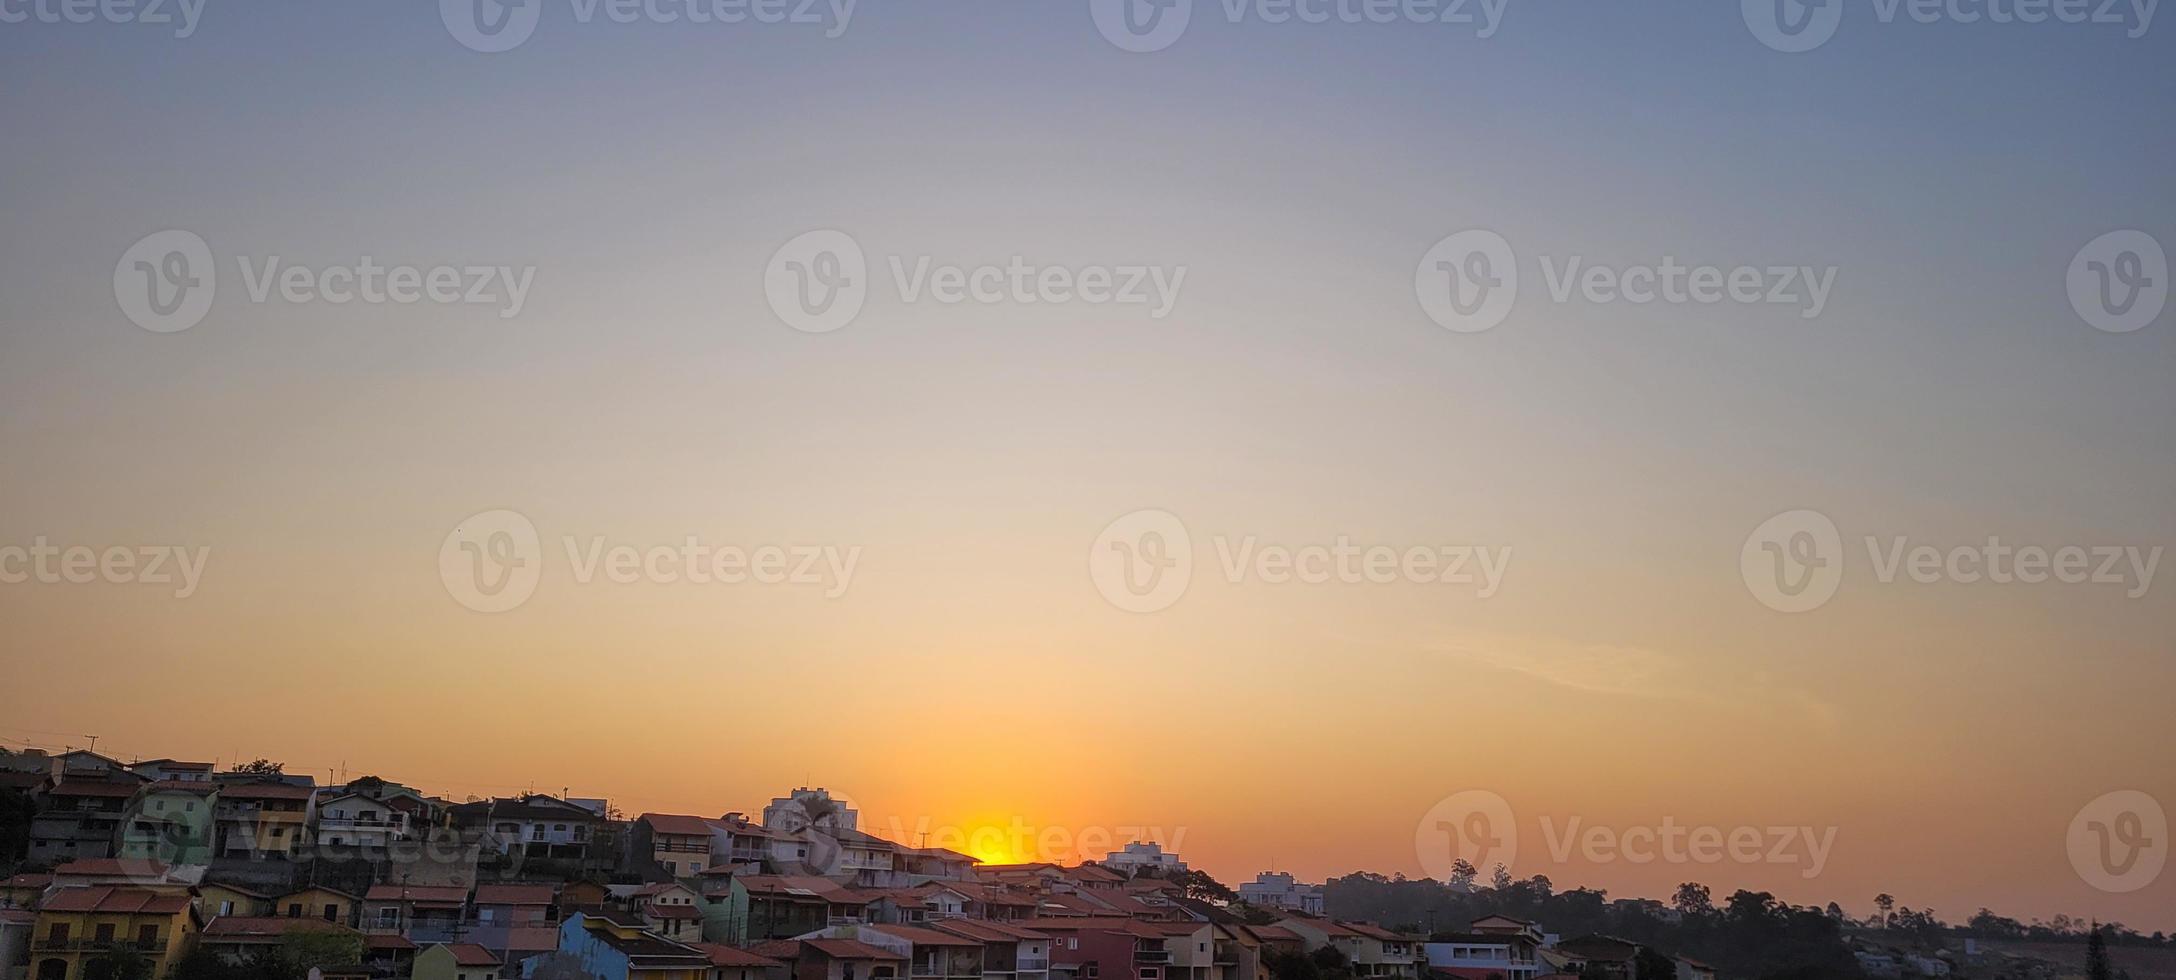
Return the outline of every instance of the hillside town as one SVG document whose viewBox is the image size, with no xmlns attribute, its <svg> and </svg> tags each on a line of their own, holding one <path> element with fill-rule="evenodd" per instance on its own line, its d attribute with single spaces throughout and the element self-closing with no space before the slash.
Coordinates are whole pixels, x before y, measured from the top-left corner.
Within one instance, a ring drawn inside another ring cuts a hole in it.
<svg viewBox="0 0 2176 980">
<path fill-rule="evenodd" d="M 622 815 L 604 799 L 533 794 L 452 802 L 375 775 L 327 786 L 262 761 L 219 772 L 214 763 L 162 758 L 127 762 L 79 750 L 0 754 L 0 797 L 23 816 L 24 833 L 0 846 L 0 980 L 735 980 L 1572 980 L 1715 980 L 1718 971 L 1695 959 L 1611 934 L 1558 935 L 1545 923 L 1497 913 L 1422 928 L 1334 917 L 1323 888 L 1274 871 L 1227 890 L 1154 841 L 1131 841 L 1097 861 L 989 864 L 956 850 L 892 840 L 864 831 L 855 808 L 820 787 L 796 787 L 755 813 Z M 1872 949 L 1858 954 L 1869 976 L 1950 975 L 1948 959 Z"/>
</svg>

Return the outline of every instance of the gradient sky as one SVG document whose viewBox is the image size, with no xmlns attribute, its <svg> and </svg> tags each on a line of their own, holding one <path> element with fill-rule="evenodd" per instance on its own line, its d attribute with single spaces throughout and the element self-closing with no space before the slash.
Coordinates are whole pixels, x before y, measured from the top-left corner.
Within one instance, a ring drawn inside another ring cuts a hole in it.
<svg viewBox="0 0 2176 980">
<path fill-rule="evenodd" d="M 184 602 L 146 585 L 0 585 L 0 740 L 60 744 L 85 731 L 119 754 L 272 758 L 381 774 L 454 795 L 568 788 L 639 810 L 746 811 L 806 780 L 849 794 L 877 827 L 1183 828 L 1182 854 L 1229 881 L 1275 865 L 1312 879 L 1359 869 L 1420 875 L 1414 827 L 1440 798 L 1487 788 L 1518 813 L 1521 874 L 1659 897 L 1687 878 L 1868 912 L 1877 891 L 1959 922 L 1978 907 L 2175 929 L 2176 869 L 2129 895 L 2096 891 L 2071 870 L 2063 833 L 2080 806 L 2109 790 L 2141 789 L 2176 807 L 2176 581 L 2133 601 L 2104 587 L 1879 584 L 1858 540 L 2176 545 L 2176 315 L 2119 336 L 2083 324 L 2063 292 L 2072 254 L 2102 232 L 2137 227 L 2176 247 L 2176 23 L 2132 41 L 2110 26 L 1879 23 L 1861 0 L 1831 43 L 1803 56 L 1769 51 L 1728 3 L 1515 3 L 1491 39 L 1454 25 L 1229 24 L 1209 0 L 1170 50 L 1128 54 L 1099 36 L 1085 3 L 866 2 L 841 38 L 800 26 L 576 23 L 561 1 L 519 50 L 484 56 L 456 44 L 429 3 L 212 3 L 190 39 L 147 25 L 0 24 L 0 543 L 210 546 L 203 588 Z M 764 303 L 763 267 L 781 243 L 822 227 L 851 232 L 873 257 L 1187 266 L 1184 297 L 1165 321 L 1110 307 L 905 304 L 882 288 L 855 324 L 821 336 L 787 329 Z M 1113 609 L 1084 574 L 1088 546 L 1113 517 L 1150 506 L 1183 516 L 1205 556 L 1208 538 L 1509 546 L 1516 557 L 1498 596 L 1432 586 L 1232 584 L 1202 573 L 1179 605 L 1148 616 Z M 1429 323 L 1411 291 L 1416 259 L 1443 236 L 1475 226 L 1499 231 L 1527 257 L 1839 267 L 1827 311 L 1548 303 L 1533 264 L 1511 320 L 1468 336 Z M 233 259 L 278 254 L 290 261 L 535 265 L 527 310 L 506 321 L 474 308 L 249 304 Z M 631 543 L 803 543 L 864 549 L 852 590 L 572 583 L 556 546 L 561 534 Z M 1835 854 L 1817 879 L 1772 865 L 1685 867 L 1550 860 L 1538 822 L 1647 826 L 1836 826 Z M 440 541 L 468 515 L 498 507 L 525 513 L 547 537 L 544 585 L 517 611 L 481 616 L 451 601 L 436 572 Z M 1803 506 L 1833 517 L 1853 555 L 1836 601 L 1792 617 L 1756 603 L 1737 573 L 1740 544 L 1770 515 Z M 220 300 L 197 327 L 155 335 L 124 319 L 110 281 L 130 244 L 167 227 L 201 234 L 219 258 Z"/>
</svg>

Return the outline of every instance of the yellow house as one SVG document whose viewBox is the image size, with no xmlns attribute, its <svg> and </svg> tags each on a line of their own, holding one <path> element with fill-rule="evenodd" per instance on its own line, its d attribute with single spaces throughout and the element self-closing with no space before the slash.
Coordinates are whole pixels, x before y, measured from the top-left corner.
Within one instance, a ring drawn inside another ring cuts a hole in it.
<svg viewBox="0 0 2176 980">
<path fill-rule="evenodd" d="M 109 946 L 132 946 L 152 961 L 152 976 L 166 976 L 170 965 L 191 943 L 201 924 L 189 895 L 124 887 L 101 886 L 59 889 L 48 895 L 37 916 L 31 939 L 31 980 L 81 980 L 84 964 Z"/>
<path fill-rule="evenodd" d="M 271 897 L 259 892 L 224 883 L 205 883 L 197 887 L 197 907 L 200 915 L 207 919 L 217 916 L 254 917 L 268 915 L 272 909 Z"/>
<path fill-rule="evenodd" d="M 311 886 L 278 897 L 271 903 L 269 915 L 287 918 L 314 918 L 329 922 L 351 925 L 355 923 L 359 897 L 349 893 L 321 886 Z"/>
</svg>

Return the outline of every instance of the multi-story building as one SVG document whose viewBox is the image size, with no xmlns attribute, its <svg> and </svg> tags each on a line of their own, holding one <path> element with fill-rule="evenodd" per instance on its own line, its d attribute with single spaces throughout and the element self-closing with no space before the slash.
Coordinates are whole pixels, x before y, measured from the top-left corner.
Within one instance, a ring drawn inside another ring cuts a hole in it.
<svg viewBox="0 0 2176 980">
<path fill-rule="evenodd" d="M 1174 853 L 1167 853 L 1158 842 L 1132 841 L 1118 851 L 1109 852 L 1101 863 L 1104 867 L 1131 875 L 1151 870 L 1161 873 L 1184 872 L 1188 866 Z"/>
<path fill-rule="evenodd" d="M 701 942 L 703 921 L 702 898 L 694 890 L 675 882 L 662 882 L 641 886 L 631 897 L 635 913 L 640 916 L 647 930 L 668 939 L 681 942 Z"/>
<path fill-rule="evenodd" d="M 142 781 L 133 777 L 111 778 L 98 774 L 72 774 L 57 777 L 51 786 L 35 797 L 38 807 L 31 821 L 28 852 L 29 860 L 49 866 L 79 859 L 112 857 L 131 801 Z M 57 768 L 65 756 L 53 758 Z"/>
<path fill-rule="evenodd" d="M 315 788 L 283 780 L 245 778 L 221 781 L 214 809 L 215 855 L 232 859 L 287 861 L 307 845 Z"/>
<path fill-rule="evenodd" d="M 1151 927 L 1162 934 L 1171 959 L 1164 975 L 1167 980 L 1216 980 L 1218 949 L 1215 942 L 1215 930 L 1207 921 L 1169 921 L 1148 923 Z"/>
<path fill-rule="evenodd" d="M 315 841 L 332 855 L 383 855 L 392 844 L 411 837 L 410 814 L 389 802 L 358 792 L 339 792 L 316 801 Z"/>
<path fill-rule="evenodd" d="M 85 963 L 109 946 L 130 946 L 150 960 L 150 975 L 162 978 L 201 926 L 187 893 L 105 886 L 58 889 L 47 896 L 39 909 L 30 944 L 31 980 L 83 980 Z"/>
<path fill-rule="evenodd" d="M 668 875 L 679 878 L 693 878 L 710 867 L 713 847 L 719 837 L 728 835 L 706 818 L 675 814 L 645 813 L 636 818 L 628 838 L 633 857 L 654 862 Z"/>
<path fill-rule="evenodd" d="M 127 803 L 116 849 L 117 857 L 132 861 L 157 861 L 172 865 L 207 866 L 215 855 L 215 811 L 220 787 L 207 778 L 198 780 L 167 780 L 143 784 Z"/>
<path fill-rule="evenodd" d="M 602 819 L 595 811 L 576 803 L 547 796 L 531 794 L 514 798 L 505 798 L 453 807 L 457 823 L 482 826 L 490 831 L 486 843 L 499 854 L 520 854 L 529 858 L 582 859 Z"/>
<path fill-rule="evenodd" d="M 1387 977 L 1403 980 L 1417 980 L 1427 963 L 1422 939 L 1401 934 L 1366 923 L 1292 917 L 1281 920 L 1279 924 L 1299 935 L 1310 951 L 1332 945 L 1345 955 L 1356 978 Z"/>
<path fill-rule="evenodd" d="M 904 925 L 861 925 L 838 927 L 826 931 L 827 937 L 850 939 L 899 954 L 906 959 L 905 976 L 912 980 L 984 980 L 985 960 L 985 942 L 954 932 Z"/>
<path fill-rule="evenodd" d="M 467 923 L 464 911 L 470 893 L 466 887 L 398 884 L 380 884 L 369 889 L 362 901 L 361 927 L 365 933 L 399 935 L 419 945 L 431 943 L 456 943 L 464 941 Z"/>
<path fill-rule="evenodd" d="M 1430 937 L 1423 946 L 1429 967 L 1440 975 L 1478 980 L 1532 980 L 1547 971 L 1538 954 L 1544 940 L 1536 925 L 1502 917 L 1475 921 L 1464 933 L 1440 933 Z"/>
<path fill-rule="evenodd" d="M 1052 940 L 1049 935 L 1006 922 L 959 918 L 952 918 L 932 923 L 932 928 L 980 941 L 985 945 L 983 980 L 1049 980 L 1051 966 L 1050 949 Z"/>
<path fill-rule="evenodd" d="M 1298 883 L 1292 874 L 1280 872 L 1260 872 L 1254 881 L 1240 884 L 1236 890 L 1240 900 L 1259 907 L 1296 911 L 1308 916 L 1321 916 L 1324 911 L 1324 892 L 1322 886 Z"/>
<path fill-rule="evenodd" d="M 774 799 L 762 812 L 762 823 L 765 828 L 792 833 L 812 829 L 835 837 L 844 832 L 858 830 L 858 812 L 841 800 L 834 799 L 825 788 L 796 787 L 788 796 Z"/>
<path fill-rule="evenodd" d="M 1150 924 L 1129 918 L 1085 917 L 1035 918 L 1019 924 L 1023 927 L 1052 937 L 1052 980 L 1164 980 L 1173 958 L 1162 932 Z"/>
<path fill-rule="evenodd" d="M 153 782 L 212 782 L 214 763 L 181 761 L 163 758 L 136 762 L 128 766 L 128 770 Z"/>
</svg>

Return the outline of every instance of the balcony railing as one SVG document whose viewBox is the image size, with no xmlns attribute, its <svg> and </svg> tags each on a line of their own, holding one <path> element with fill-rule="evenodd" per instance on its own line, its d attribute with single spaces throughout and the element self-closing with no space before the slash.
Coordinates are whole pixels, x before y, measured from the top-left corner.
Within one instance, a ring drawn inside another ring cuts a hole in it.
<svg viewBox="0 0 2176 980">
<path fill-rule="evenodd" d="M 1139 963 L 1170 963 L 1171 955 L 1168 950 L 1137 949 L 1134 954 L 1134 962 Z"/>
</svg>

